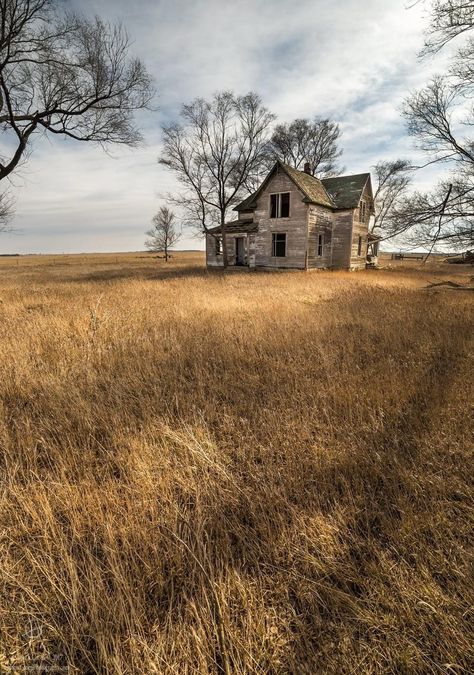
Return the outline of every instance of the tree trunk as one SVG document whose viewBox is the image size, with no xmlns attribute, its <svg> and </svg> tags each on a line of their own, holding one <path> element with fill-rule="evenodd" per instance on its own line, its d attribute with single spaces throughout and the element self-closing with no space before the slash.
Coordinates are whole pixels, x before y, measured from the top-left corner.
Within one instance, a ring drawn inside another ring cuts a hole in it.
<svg viewBox="0 0 474 675">
<path fill-rule="evenodd" d="M 228 266 L 228 262 L 227 241 L 225 221 L 225 216 L 221 213 L 221 223 L 222 243 L 223 265 L 225 270 Z"/>
<path fill-rule="evenodd" d="M 168 249 L 167 245 L 164 246 L 165 262 L 168 262 Z"/>
</svg>

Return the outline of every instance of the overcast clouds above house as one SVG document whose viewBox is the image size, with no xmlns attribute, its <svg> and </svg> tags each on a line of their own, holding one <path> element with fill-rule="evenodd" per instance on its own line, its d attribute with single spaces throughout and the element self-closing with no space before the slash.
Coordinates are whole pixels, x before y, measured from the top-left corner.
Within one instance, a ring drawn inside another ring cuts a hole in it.
<svg viewBox="0 0 474 675">
<path fill-rule="evenodd" d="M 137 0 L 76 0 L 68 5 L 86 14 L 96 13 L 111 21 L 122 21 L 134 42 L 133 51 L 141 57 L 156 80 L 158 111 L 139 114 L 147 145 L 139 149 L 112 148 L 108 155 L 98 148 L 55 138 L 37 138 L 30 159 L 11 180 L 17 201 L 13 234 L 2 234 L 0 241 L 1 252 L 54 252 L 143 250 L 144 232 L 161 202 L 157 196 L 174 188 L 173 177 L 156 163 L 160 150 L 160 125 L 178 115 L 181 103 L 226 88 L 241 94 L 254 89 L 281 121 L 316 115 L 330 116 L 342 126 L 343 162 L 348 172 L 366 172 L 377 160 L 414 155 L 411 140 L 407 138 L 399 112 L 402 99 L 413 89 L 422 85 L 430 74 L 441 67 L 441 57 L 421 62 L 416 58 L 423 42 L 422 30 L 426 23 L 423 2 L 410 8 L 403 0 L 343 0 L 337 3 L 331 0 L 198 0 Z M 181 241 L 181 248 L 203 248 L 202 242 L 187 236 Z M 420 183 L 431 178 L 427 173 L 417 176 Z"/>
</svg>

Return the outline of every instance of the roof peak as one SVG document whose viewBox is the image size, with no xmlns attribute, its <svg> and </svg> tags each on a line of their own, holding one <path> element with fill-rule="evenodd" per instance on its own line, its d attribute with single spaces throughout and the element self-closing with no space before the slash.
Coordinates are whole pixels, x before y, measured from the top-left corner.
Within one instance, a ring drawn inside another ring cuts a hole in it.
<svg viewBox="0 0 474 675">
<path fill-rule="evenodd" d="M 276 163 L 280 165 L 293 171 L 297 171 L 317 180 L 321 182 L 328 180 L 347 178 L 351 177 L 370 176 L 370 172 L 363 172 L 352 174 L 346 174 L 346 173 L 336 176 L 331 176 L 320 178 L 311 174 L 309 174 L 303 170 L 295 167 L 280 160 L 276 160 Z"/>
<path fill-rule="evenodd" d="M 334 180 L 345 178 L 352 178 L 366 176 L 370 176 L 370 172 L 360 172 L 362 173 L 352 174 L 344 174 L 336 176 L 331 176 L 320 179 L 321 181 Z"/>
<path fill-rule="evenodd" d="M 274 172 L 280 168 L 285 172 L 304 196 L 304 201 L 321 205 L 333 209 L 355 208 L 359 201 L 361 193 L 370 177 L 370 173 L 350 174 L 321 179 L 285 163 L 277 159 L 257 190 L 233 209 L 237 211 L 253 210 L 256 204 L 256 200 L 270 179 Z"/>
<path fill-rule="evenodd" d="M 276 164 L 282 167 L 287 174 L 293 181 L 308 201 L 316 203 L 333 208 L 334 204 L 332 199 L 319 178 L 283 162 L 277 160 Z"/>
</svg>

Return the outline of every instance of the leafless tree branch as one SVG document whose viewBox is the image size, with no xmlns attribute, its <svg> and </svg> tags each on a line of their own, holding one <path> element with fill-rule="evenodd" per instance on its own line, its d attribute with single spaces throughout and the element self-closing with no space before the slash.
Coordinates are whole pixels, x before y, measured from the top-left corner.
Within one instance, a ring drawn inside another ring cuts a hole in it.
<svg viewBox="0 0 474 675">
<path fill-rule="evenodd" d="M 277 125 L 272 135 L 268 148 L 269 162 L 270 166 L 277 159 L 298 169 L 303 169 L 304 163 L 309 163 L 312 175 L 320 178 L 338 175 L 344 170 L 338 165 L 337 161 L 342 154 L 342 149 L 339 148 L 338 143 L 340 136 L 340 129 L 338 124 L 329 120 L 316 117 L 313 121 L 306 119 L 296 119 L 289 123 Z"/>
<path fill-rule="evenodd" d="M 80 141 L 94 142 L 104 145 L 115 143 L 136 146 L 142 139 L 134 121 L 134 111 L 149 107 L 153 94 L 152 80 L 140 60 L 129 57 L 130 41 L 122 26 L 108 24 L 97 17 L 91 20 L 78 15 L 63 13 L 59 0 L 0 0 L 0 130 L 8 147 L 15 143 L 10 155 L 0 157 L 0 181 L 15 170 L 23 157 L 33 134 L 38 131 L 62 135 Z"/>
<path fill-rule="evenodd" d="M 208 232 L 210 225 L 217 221 L 222 235 L 224 267 L 228 265 L 226 243 L 226 223 L 228 212 L 242 198 L 250 176 L 257 173 L 265 158 L 270 126 L 274 117 L 262 104 L 260 97 L 253 92 L 239 97 L 230 92 L 221 92 L 214 95 L 211 100 L 197 99 L 182 107 L 181 122 L 163 127 L 164 149 L 159 161 L 174 172 L 182 186 L 181 194 L 175 197 L 173 203 L 179 203 L 195 223 L 199 223 L 203 232 Z"/>
</svg>

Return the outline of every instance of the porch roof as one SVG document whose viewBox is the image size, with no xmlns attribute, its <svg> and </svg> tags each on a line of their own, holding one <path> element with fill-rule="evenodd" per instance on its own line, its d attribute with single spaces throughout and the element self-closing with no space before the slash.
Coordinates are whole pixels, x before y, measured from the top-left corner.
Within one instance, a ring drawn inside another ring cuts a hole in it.
<svg viewBox="0 0 474 675">
<path fill-rule="evenodd" d="M 251 221 L 236 220 L 226 223 L 226 233 L 249 233 L 258 231 L 258 224 Z M 209 234 L 221 234 L 221 226 L 217 226 L 208 230 Z"/>
</svg>

